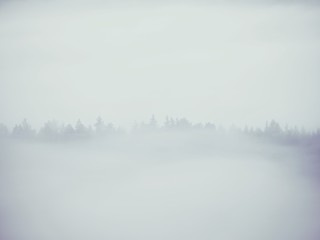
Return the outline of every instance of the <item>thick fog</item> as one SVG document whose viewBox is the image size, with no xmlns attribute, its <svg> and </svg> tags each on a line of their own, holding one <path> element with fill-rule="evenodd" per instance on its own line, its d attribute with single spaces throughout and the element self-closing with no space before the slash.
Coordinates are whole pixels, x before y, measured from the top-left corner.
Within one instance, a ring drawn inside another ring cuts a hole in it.
<svg viewBox="0 0 320 240">
<path fill-rule="evenodd" d="M 217 128 L 212 124 L 192 124 L 185 120 L 170 120 L 161 127 L 156 126 L 154 117 L 150 122 L 138 125 L 129 132 L 116 130 L 109 124 L 107 129 L 99 118 L 94 128 L 82 126 L 79 121 L 75 127 L 68 125 L 59 129 L 52 123 L 48 123 L 36 134 L 25 121 L 1 137 L 0 146 L 0 189 L 1 239 L 27 240 L 112 239 L 122 240 L 133 239 L 145 240 L 154 239 L 184 240 L 207 239 L 215 239 L 316 240 L 320 235 L 320 192 L 319 188 L 320 164 L 320 132 L 308 133 L 290 129 L 283 130 L 274 120 L 263 129 L 229 129 Z"/>
<path fill-rule="evenodd" d="M 317 0 L 266 0 L 162 1 L 104 1 L 46 0 L 0 1 L 0 240 L 7 240 L 215 240 L 319 240 L 320 236 L 320 124 L 319 92 L 320 28 L 320 7 Z"/>
<path fill-rule="evenodd" d="M 110 121 L 126 126 L 131 126 L 135 120 L 146 119 L 154 113 L 160 120 L 168 116 L 186 117 L 194 121 L 210 121 L 228 126 L 232 124 L 249 125 L 263 127 L 266 120 L 274 118 L 281 122 L 310 129 L 319 128 L 320 116 L 318 104 L 320 44 L 319 25 L 320 16 L 318 4 L 302 1 L 236 1 L 181 2 L 161 3 L 157 1 L 78 1 L 4 1 L 0 6 L 0 121 L 12 127 L 26 117 L 38 127 L 50 118 L 74 123 L 79 117 L 86 123 L 92 122 L 99 115 Z"/>
</svg>

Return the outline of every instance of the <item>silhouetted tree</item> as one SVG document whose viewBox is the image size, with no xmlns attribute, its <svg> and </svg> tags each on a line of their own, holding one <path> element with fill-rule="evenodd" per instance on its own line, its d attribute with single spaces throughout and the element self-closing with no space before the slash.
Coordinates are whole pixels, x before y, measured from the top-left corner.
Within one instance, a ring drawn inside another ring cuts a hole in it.
<svg viewBox="0 0 320 240">
<path fill-rule="evenodd" d="M 71 124 L 67 124 L 69 125 L 64 126 L 62 130 L 62 135 L 64 139 L 70 139 L 75 138 L 75 131 Z"/>
<path fill-rule="evenodd" d="M 167 115 L 164 125 L 164 129 L 169 130 L 174 128 L 175 126 L 175 120 L 174 122 L 173 118 L 169 118 Z"/>
<path fill-rule="evenodd" d="M 158 128 L 158 124 L 154 115 L 153 114 L 150 120 L 148 126 L 149 124 L 150 129 L 154 130 Z"/>
<path fill-rule="evenodd" d="M 56 140 L 60 138 L 61 134 L 61 130 L 59 124 L 55 121 L 47 121 L 41 129 L 40 129 L 38 134 L 40 138 L 42 138 L 52 140 Z"/>
<path fill-rule="evenodd" d="M 28 120 L 24 119 L 21 124 L 17 125 L 13 128 L 12 135 L 15 138 L 31 138 L 35 137 L 36 133 L 36 132 L 27 121 Z"/>
<path fill-rule="evenodd" d="M 191 129 L 192 125 L 186 118 L 179 118 L 181 119 L 176 119 L 175 125 L 175 129 L 180 130 L 184 130 Z"/>
<path fill-rule="evenodd" d="M 107 128 L 102 118 L 100 116 L 96 119 L 96 123 L 94 125 L 96 134 L 99 135 L 104 135 L 106 131 Z"/>
<path fill-rule="evenodd" d="M 105 124 L 102 118 L 100 117 L 98 117 L 95 124 L 94 123 L 95 132 L 98 136 L 102 136 L 114 134 L 117 132 L 114 127 L 113 124 L 109 123 L 110 124 Z"/>
<path fill-rule="evenodd" d="M 87 127 L 79 120 L 78 120 L 75 126 L 75 136 L 78 138 L 86 138 L 90 136 L 91 135 L 91 131 L 89 130 L 93 130 L 91 128 Z"/>
<path fill-rule="evenodd" d="M 272 137 L 276 137 L 280 136 L 280 135 L 282 132 L 282 130 L 279 124 L 280 123 L 278 123 L 274 120 L 273 120 L 269 123 L 267 122 L 265 129 L 265 134 L 268 136 Z"/>
</svg>

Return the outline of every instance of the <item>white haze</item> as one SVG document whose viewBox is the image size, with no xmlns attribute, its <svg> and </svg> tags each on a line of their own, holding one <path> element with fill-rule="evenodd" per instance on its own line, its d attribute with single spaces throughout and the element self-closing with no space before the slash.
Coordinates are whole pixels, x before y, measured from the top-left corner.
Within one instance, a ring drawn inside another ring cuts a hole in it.
<svg viewBox="0 0 320 240">
<path fill-rule="evenodd" d="M 95 239 L 124 240 L 132 239 L 147 240 L 153 239 L 182 240 L 210 240 L 214 239 L 231 240 L 307 240 L 316 240 L 319 235 L 320 209 L 320 194 L 318 182 L 311 170 L 312 166 L 308 155 L 291 148 L 255 143 L 245 139 L 234 138 L 226 143 L 223 138 L 215 140 L 206 137 L 171 133 L 162 135 L 125 136 L 112 139 L 79 142 L 47 143 L 13 140 L 1 141 L 1 177 L 0 181 L 1 239 L 30 240 L 63 240 L 76 239 L 80 240 Z"/>
<path fill-rule="evenodd" d="M 272 1 L 272 5 L 264 1 L 225 1 L 218 4 L 207 2 L 185 2 L 159 3 L 155 1 L 124 1 L 116 2 L 91 1 L 3 1 L 0 8 L 0 122 L 11 126 L 26 118 L 37 127 L 50 118 L 73 123 L 79 118 L 86 123 L 93 122 L 97 116 L 124 126 L 131 126 L 135 120 L 144 120 L 154 114 L 161 120 L 168 116 L 185 117 L 197 122 L 209 121 L 228 126 L 233 123 L 243 126 L 247 124 L 261 127 L 268 119 L 276 119 L 282 124 L 296 125 L 312 129 L 319 127 L 320 115 L 318 104 L 320 44 L 319 25 L 320 15 L 318 4 L 307 4 L 303 1 Z"/>
<path fill-rule="evenodd" d="M 185 117 L 193 122 L 210 122 L 228 127 L 229 125 L 263 127 L 267 120 L 276 119 L 283 126 L 304 126 L 307 130 L 319 128 L 320 118 L 319 97 L 320 13 L 317 1 L 274 1 L 270 4 L 266 1 L 181 1 L 93 1 L 0 1 L 0 122 L 11 128 L 25 118 L 38 130 L 44 122 L 54 119 L 74 124 L 79 118 L 86 126 L 100 116 L 108 123 L 129 127 L 136 121 L 147 120 L 153 113 L 161 123 L 167 117 Z M 68 138 L 68 131 L 63 130 L 57 138 L 35 136 L 24 120 L 25 125 L 17 126 L 10 136 L 2 124 L 0 142 L 0 240 L 286 240 L 318 240 L 320 235 L 319 134 L 302 135 L 297 129 L 271 132 L 289 141 L 277 144 L 265 143 L 257 137 L 255 141 L 234 136 L 224 139 L 222 130 L 213 137 L 206 128 L 186 134 L 174 130 L 170 133 L 154 129 L 155 133 L 128 134 L 118 131 L 115 136 L 102 139 L 91 128 L 85 129 L 89 135 L 85 138 L 76 132 Z M 257 129 L 256 135 L 268 134 Z M 308 153 L 309 146 L 314 152 Z"/>
</svg>

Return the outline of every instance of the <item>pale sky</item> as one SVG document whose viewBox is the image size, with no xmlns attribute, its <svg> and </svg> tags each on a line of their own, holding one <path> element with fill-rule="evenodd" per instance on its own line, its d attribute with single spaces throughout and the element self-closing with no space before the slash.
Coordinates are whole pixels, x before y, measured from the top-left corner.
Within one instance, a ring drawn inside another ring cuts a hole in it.
<svg viewBox="0 0 320 240">
<path fill-rule="evenodd" d="M 194 122 L 211 122 L 228 126 L 232 124 L 263 126 L 267 120 L 275 119 L 282 124 L 297 125 L 311 129 L 320 128 L 320 9 L 317 5 L 301 4 L 209 4 L 181 3 L 150 4 L 145 3 L 133 4 L 124 1 L 120 4 L 103 3 L 98 1 L 91 3 L 68 1 L 26 1 L 4 1 L 0 6 L 0 122 L 12 126 L 26 117 L 36 128 L 49 119 L 72 123 L 79 119 L 88 124 L 93 123 L 98 115 L 121 126 L 130 126 L 136 121 L 148 120 L 153 113 L 161 122 L 167 116 L 187 118 Z"/>
</svg>

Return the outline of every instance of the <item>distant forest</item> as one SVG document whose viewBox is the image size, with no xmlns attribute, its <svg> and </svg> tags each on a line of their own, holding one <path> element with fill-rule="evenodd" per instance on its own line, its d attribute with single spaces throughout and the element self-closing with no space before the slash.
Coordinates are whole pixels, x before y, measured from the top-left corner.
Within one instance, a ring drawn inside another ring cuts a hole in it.
<svg viewBox="0 0 320 240">
<path fill-rule="evenodd" d="M 11 130 L 5 125 L 0 123 L 0 138 L 21 139 L 29 139 L 55 141 L 87 139 L 98 138 L 102 138 L 126 135 L 162 133 L 194 133 L 196 132 L 219 137 L 224 136 L 244 136 L 283 144 L 294 145 L 304 145 L 320 148 L 320 130 L 309 132 L 296 127 L 292 128 L 286 126 L 282 127 L 279 123 L 274 120 L 267 122 L 264 129 L 248 127 L 240 128 L 232 125 L 230 128 L 219 127 L 212 123 L 200 123 L 194 124 L 185 118 L 169 118 L 168 116 L 163 124 L 159 124 L 153 115 L 149 121 L 135 124 L 129 131 L 116 127 L 111 123 L 107 123 L 99 116 L 93 125 L 86 126 L 79 119 L 74 125 L 70 124 L 63 124 L 56 121 L 48 121 L 38 130 L 34 129 L 29 122 L 25 119 L 19 124 L 15 125 Z"/>
</svg>

